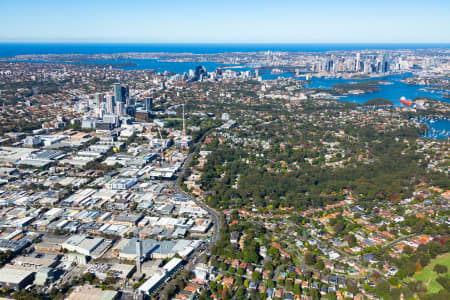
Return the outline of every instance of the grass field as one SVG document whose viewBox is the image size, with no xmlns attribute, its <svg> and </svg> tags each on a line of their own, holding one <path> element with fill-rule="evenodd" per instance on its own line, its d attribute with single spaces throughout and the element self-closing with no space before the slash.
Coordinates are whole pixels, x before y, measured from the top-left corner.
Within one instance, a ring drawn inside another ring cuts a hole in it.
<svg viewBox="0 0 450 300">
<path fill-rule="evenodd" d="M 433 259 L 428 266 L 425 267 L 421 272 L 414 275 L 413 278 L 416 280 L 423 282 L 426 287 L 427 287 L 428 293 L 436 293 L 440 291 L 443 287 L 435 280 L 439 275 L 433 271 L 433 267 L 437 264 L 445 265 L 450 271 L 450 253 L 446 253 Z M 445 273 L 447 274 L 442 274 L 442 276 L 450 277 L 450 272 Z"/>
</svg>

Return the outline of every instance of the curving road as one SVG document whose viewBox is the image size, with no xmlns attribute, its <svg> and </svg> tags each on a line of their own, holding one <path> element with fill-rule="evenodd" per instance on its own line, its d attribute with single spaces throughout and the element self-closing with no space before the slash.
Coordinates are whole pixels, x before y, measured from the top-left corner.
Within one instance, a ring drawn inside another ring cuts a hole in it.
<svg viewBox="0 0 450 300">
<path fill-rule="evenodd" d="M 191 196 L 191 195 L 180 188 L 177 180 L 173 186 L 174 189 L 177 193 L 182 194 L 187 197 L 193 201 L 202 208 L 208 212 L 211 216 L 213 224 L 213 231 L 211 239 L 210 247 L 216 243 L 220 237 L 221 225 L 221 220 L 220 215 L 215 209 L 211 208 L 202 201 L 196 198 Z M 180 172 L 178 177 L 181 178 L 184 174 L 197 148 L 201 143 L 202 138 L 200 138 L 198 142 L 194 144 L 194 145 L 191 149 L 191 151 L 186 159 Z M 203 135 L 208 134 L 212 129 L 208 131 Z"/>
<path fill-rule="evenodd" d="M 187 197 L 209 213 L 212 219 L 213 225 L 212 231 L 213 229 L 210 246 L 211 244 L 211 246 L 217 242 L 220 237 L 220 233 L 221 227 L 220 217 L 219 213 L 215 210 L 206 205 L 205 203 L 195 198 L 191 197 L 191 195 L 182 190 L 177 184 L 174 184 L 173 188 L 175 189 L 177 193 L 185 195 Z"/>
<path fill-rule="evenodd" d="M 212 219 L 213 224 L 212 231 L 211 241 L 208 245 L 207 248 L 200 251 L 196 251 L 190 259 L 191 260 L 184 266 L 184 270 L 191 271 L 197 263 L 201 261 L 202 258 L 211 247 L 219 240 L 220 236 L 221 227 L 220 214 L 215 210 L 206 205 L 204 202 L 197 199 L 186 192 L 179 187 L 178 180 L 171 183 L 172 188 L 179 194 L 183 195 L 191 200 L 208 212 Z M 185 161 L 181 170 L 180 170 L 178 178 L 181 178 L 184 174 L 197 148 L 201 143 L 201 138 L 192 148 Z M 157 292 L 159 296 L 163 295 L 167 289 L 171 285 L 166 283 L 162 289 Z M 169 281 L 172 282 L 172 279 L 169 279 Z"/>
</svg>

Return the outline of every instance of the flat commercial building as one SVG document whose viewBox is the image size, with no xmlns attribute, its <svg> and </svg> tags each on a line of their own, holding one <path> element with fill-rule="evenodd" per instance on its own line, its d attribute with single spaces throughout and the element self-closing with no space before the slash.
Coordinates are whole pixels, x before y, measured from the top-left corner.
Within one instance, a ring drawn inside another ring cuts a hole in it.
<svg viewBox="0 0 450 300">
<path fill-rule="evenodd" d="M 19 290 L 24 288 L 28 285 L 32 283 L 34 279 L 34 273 L 30 271 L 10 268 L 9 267 L 5 267 L 0 270 L 0 286 L 9 289 Z"/>
<path fill-rule="evenodd" d="M 157 289 L 167 277 L 166 272 L 165 274 L 164 270 L 159 269 L 157 272 L 139 287 L 139 291 L 148 295 L 150 295 L 156 291 Z"/>
<path fill-rule="evenodd" d="M 119 298 L 119 293 L 115 291 L 109 290 L 103 290 L 99 288 L 95 288 L 94 286 L 86 285 L 82 286 L 79 286 L 74 289 L 72 293 L 68 296 L 67 300 L 114 300 Z"/>
<path fill-rule="evenodd" d="M 164 259 L 173 257 L 177 254 L 182 257 L 186 257 L 201 245 L 201 241 L 195 240 L 182 240 L 184 239 L 169 241 L 159 241 L 151 239 L 145 239 L 141 241 L 142 248 L 142 252 L 143 256 L 147 257 L 151 257 L 153 259 Z M 135 259 L 136 255 L 136 238 L 131 238 L 128 242 L 119 253 L 119 258 L 130 260 Z"/>
<path fill-rule="evenodd" d="M 126 190 L 130 188 L 136 184 L 137 183 L 137 179 L 135 178 L 119 178 L 112 180 L 107 186 L 108 188 L 120 190 Z"/>
<path fill-rule="evenodd" d="M 122 236 L 122 237 L 130 231 L 130 227 L 127 225 L 113 224 L 109 224 L 105 223 L 99 230 L 99 232 L 110 235 Z"/>
<path fill-rule="evenodd" d="M 85 202 L 89 202 L 92 195 L 96 193 L 96 190 L 92 189 L 84 189 L 78 191 L 74 194 L 64 200 L 62 204 L 66 206 L 74 206 L 85 203 Z"/>
<path fill-rule="evenodd" d="M 61 245 L 53 243 L 49 243 L 43 242 L 35 245 L 36 252 L 49 253 L 61 253 L 62 248 Z"/>
<path fill-rule="evenodd" d="M 31 271 L 34 272 L 42 268 L 50 268 L 55 266 L 58 262 L 56 259 L 50 258 L 43 258 L 28 256 L 21 256 L 14 259 L 9 266 L 11 268 Z"/>
<path fill-rule="evenodd" d="M 111 245 L 111 240 L 106 240 L 102 238 L 98 238 L 81 235 L 73 235 L 63 243 L 62 242 L 62 247 L 70 251 L 74 251 L 87 256 L 97 257 L 102 255 L 107 249 L 103 244 Z M 101 253 L 99 253 L 98 249 L 102 249 Z"/>
<path fill-rule="evenodd" d="M 54 280 L 55 279 L 55 275 L 54 268 L 49 267 L 45 267 L 40 269 L 36 272 L 35 277 L 34 284 L 40 286 L 48 286 L 50 282 Z"/>
<path fill-rule="evenodd" d="M 160 269 L 151 277 L 139 287 L 139 291 L 148 295 L 150 295 L 155 292 L 164 281 L 175 272 L 179 269 L 182 263 L 182 259 L 177 258 L 173 258 L 166 264 Z"/>
<path fill-rule="evenodd" d="M 28 241 L 23 239 L 16 241 L 17 240 L 12 240 L 0 239 L 0 251 L 6 252 L 8 250 L 13 252 L 14 253 L 21 251 L 21 250 L 27 246 L 28 246 L 29 242 Z"/>
<path fill-rule="evenodd" d="M 124 212 L 120 214 L 116 216 L 115 216 L 112 222 L 114 223 L 123 224 L 131 226 L 136 225 L 143 217 L 143 215 L 142 214 L 132 213 L 128 213 Z"/>
<path fill-rule="evenodd" d="M 29 157 L 32 153 L 37 151 L 35 149 L 10 147 L 0 147 L 0 165 L 7 165 L 12 166 L 23 158 L 25 157 Z"/>
<path fill-rule="evenodd" d="M 137 238 L 133 238 L 128 240 L 127 244 L 123 247 L 119 254 L 120 259 L 135 260 L 136 256 L 136 244 Z M 150 256 L 150 255 L 158 246 L 158 242 L 155 240 L 150 239 L 146 239 L 141 241 L 142 249 L 142 255 L 145 257 Z"/>
</svg>

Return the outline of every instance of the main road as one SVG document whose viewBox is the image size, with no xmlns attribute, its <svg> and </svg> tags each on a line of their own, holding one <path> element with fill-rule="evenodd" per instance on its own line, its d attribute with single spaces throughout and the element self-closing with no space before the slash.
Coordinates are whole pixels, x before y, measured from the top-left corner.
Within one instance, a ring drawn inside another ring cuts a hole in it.
<svg viewBox="0 0 450 300">
<path fill-rule="evenodd" d="M 178 193 L 183 195 L 187 197 L 193 201 L 202 208 L 208 212 L 212 219 L 213 225 L 213 229 L 212 227 L 213 232 L 211 238 L 210 247 L 218 241 L 220 237 L 221 225 L 221 221 L 220 214 L 214 209 L 210 207 L 200 200 L 195 197 L 193 197 L 188 193 L 181 189 L 178 184 L 177 180 L 173 185 L 174 190 Z M 189 154 L 184 163 L 182 168 L 179 173 L 179 178 L 182 178 L 196 150 L 201 143 L 202 137 L 192 147 Z M 209 133 L 212 129 L 208 130 L 203 136 Z"/>
<path fill-rule="evenodd" d="M 191 197 L 191 195 L 183 190 L 176 184 L 174 184 L 173 188 L 177 193 L 182 194 L 187 197 L 209 213 L 208 214 L 212 217 L 213 227 L 212 229 L 213 231 L 211 238 L 211 241 L 210 246 L 214 245 L 219 239 L 220 238 L 221 222 L 219 213 L 215 210 L 206 205 L 204 202 L 199 200 L 194 197 Z"/>
<path fill-rule="evenodd" d="M 220 237 L 221 225 L 221 220 L 220 215 L 215 209 L 211 208 L 202 201 L 192 196 L 180 188 L 177 181 L 171 183 L 173 188 L 176 193 L 183 195 L 194 202 L 202 208 L 208 212 L 212 219 L 212 223 L 213 223 L 211 240 L 207 247 L 208 251 L 218 241 Z M 206 249 L 196 252 L 191 259 L 191 261 L 183 268 L 188 271 L 192 271 L 196 264 L 201 261 L 202 257 L 204 257 L 207 251 Z M 195 143 L 187 157 L 180 172 L 178 177 L 182 178 L 197 148 L 201 142 L 200 138 L 199 141 Z M 167 290 L 171 284 L 175 284 L 171 278 L 165 285 L 158 293 L 160 298 Z"/>
</svg>

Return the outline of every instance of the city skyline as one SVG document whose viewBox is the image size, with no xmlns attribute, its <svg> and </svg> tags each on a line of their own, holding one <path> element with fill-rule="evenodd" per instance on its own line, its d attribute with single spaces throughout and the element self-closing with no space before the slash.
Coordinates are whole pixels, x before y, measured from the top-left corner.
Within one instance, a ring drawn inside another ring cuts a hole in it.
<svg viewBox="0 0 450 300">
<path fill-rule="evenodd" d="M 0 26 L 7 29 L 0 33 L 0 42 L 112 42 L 135 43 L 336 43 L 444 43 L 449 42 L 450 22 L 450 4 L 444 1 L 434 0 L 424 3 L 417 1 L 397 1 L 393 3 L 383 0 L 376 3 L 361 3 L 352 0 L 336 3 L 328 0 L 312 3 L 301 1 L 229 1 L 225 3 L 213 3 L 206 1 L 192 1 L 188 3 L 176 0 L 168 2 L 158 1 L 130 1 L 125 4 L 118 1 L 96 1 L 92 4 L 85 0 L 74 3 L 62 3 L 51 0 L 38 2 L 25 1 L 2 3 L 0 7 L 6 13 L 0 22 Z"/>
</svg>

